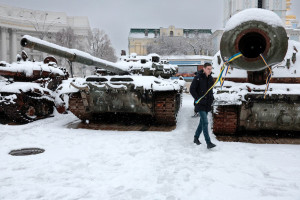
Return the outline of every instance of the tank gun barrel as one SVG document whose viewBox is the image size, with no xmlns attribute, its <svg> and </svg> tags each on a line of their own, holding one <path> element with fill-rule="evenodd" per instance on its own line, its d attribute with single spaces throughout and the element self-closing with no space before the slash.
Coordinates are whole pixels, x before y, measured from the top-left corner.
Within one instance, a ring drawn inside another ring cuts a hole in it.
<svg viewBox="0 0 300 200">
<path fill-rule="evenodd" d="M 71 49 L 54 44 L 34 37 L 27 35 L 25 35 L 21 40 L 21 46 L 28 48 L 33 49 L 53 55 L 59 56 L 67 59 L 72 62 L 75 62 L 80 63 L 86 65 L 99 67 L 108 70 L 117 74 L 127 74 L 129 73 L 126 67 L 119 66 L 115 63 L 98 58 L 93 56 L 89 54 L 75 49 Z"/>
<path fill-rule="evenodd" d="M 278 15 L 271 11 L 262 9 L 253 8 L 251 9 L 247 9 L 236 14 L 228 21 L 221 39 L 220 48 L 221 57 L 224 62 L 236 53 L 241 52 L 243 56 L 229 64 L 233 67 L 250 71 L 259 71 L 265 69 L 266 66 L 260 55 L 262 54 L 270 66 L 273 66 L 283 61 L 287 51 L 288 45 L 288 37 L 281 19 Z"/>
</svg>

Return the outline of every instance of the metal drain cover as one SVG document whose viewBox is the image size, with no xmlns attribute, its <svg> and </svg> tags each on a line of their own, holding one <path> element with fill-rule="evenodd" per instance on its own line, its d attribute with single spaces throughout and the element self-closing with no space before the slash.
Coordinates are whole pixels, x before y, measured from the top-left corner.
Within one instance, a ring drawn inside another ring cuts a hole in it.
<svg viewBox="0 0 300 200">
<path fill-rule="evenodd" d="M 24 156 L 38 154 L 42 153 L 46 150 L 38 148 L 22 148 L 24 149 L 13 150 L 9 153 L 10 155 L 15 156 Z"/>
</svg>

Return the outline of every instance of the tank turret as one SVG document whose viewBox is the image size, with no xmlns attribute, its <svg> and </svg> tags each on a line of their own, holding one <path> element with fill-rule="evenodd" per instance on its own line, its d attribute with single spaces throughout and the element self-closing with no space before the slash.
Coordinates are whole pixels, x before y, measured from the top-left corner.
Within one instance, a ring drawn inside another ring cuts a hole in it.
<svg viewBox="0 0 300 200">
<path fill-rule="evenodd" d="M 65 69 L 57 67 L 57 60 L 53 57 L 48 57 L 44 59 L 44 62 L 30 61 L 25 51 L 23 51 L 21 56 L 17 55 L 17 62 L 12 63 L 8 63 L 4 61 L 0 61 L 0 113 L 2 113 L 0 120 L 4 120 L 6 122 L 17 122 L 26 123 L 37 119 L 44 118 L 52 114 L 55 103 L 55 89 L 61 84 L 63 80 L 68 78 L 68 74 Z"/>
<path fill-rule="evenodd" d="M 233 61 L 230 66 L 251 71 L 257 71 L 265 69 L 267 67 L 261 58 L 260 53 L 264 56 L 270 66 L 272 66 L 282 62 L 286 54 L 288 46 L 288 38 L 282 21 L 278 15 L 271 11 L 262 9 L 252 8 L 240 12 L 233 16 L 227 23 L 221 40 L 220 47 L 221 56 L 224 62 L 229 58 L 235 54 L 241 52 L 243 56 Z"/>
</svg>

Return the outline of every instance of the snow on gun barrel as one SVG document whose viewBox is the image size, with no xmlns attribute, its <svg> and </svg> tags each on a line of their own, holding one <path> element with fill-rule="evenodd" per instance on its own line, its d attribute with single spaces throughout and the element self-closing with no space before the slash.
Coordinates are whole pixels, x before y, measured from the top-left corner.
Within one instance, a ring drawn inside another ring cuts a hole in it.
<svg viewBox="0 0 300 200">
<path fill-rule="evenodd" d="M 282 21 L 278 15 L 272 11 L 261 9 L 253 8 L 251 9 L 247 9 L 238 13 L 229 19 L 226 25 L 225 30 L 222 36 L 220 46 L 220 51 L 222 59 L 225 63 L 232 55 L 241 52 L 243 56 L 230 63 L 231 66 L 249 71 L 259 71 L 264 69 L 267 67 L 260 57 L 260 53 L 264 56 L 270 67 L 282 62 L 286 54 L 288 46 L 288 38 Z"/>
<path fill-rule="evenodd" d="M 118 75 L 99 75 L 86 77 L 85 79 L 75 79 L 71 85 L 77 90 L 70 92 L 69 107 L 70 111 L 82 120 L 97 121 L 102 118 L 110 118 L 113 114 L 113 118 L 130 114 L 147 115 L 158 123 L 175 125 L 177 120 L 177 114 L 181 105 L 181 96 L 184 85 L 184 80 L 173 80 L 169 78 L 177 73 L 177 66 L 163 63 L 158 55 L 154 54 L 139 58 L 139 56 L 133 55 L 127 58 L 122 57 L 120 61 L 116 63 L 109 62 L 92 56 L 86 53 L 76 50 L 63 47 L 28 36 L 24 36 L 20 44 L 25 47 L 31 48 L 48 53 L 64 57 L 72 61 L 88 65 L 94 65 L 112 72 Z"/>
<path fill-rule="evenodd" d="M 69 49 L 52 43 L 27 35 L 25 35 L 21 40 L 21 46 L 28 48 L 34 49 L 40 51 L 65 58 L 72 62 L 77 62 L 82 64 L 91 66 L 95 66 L 108 70 L 117 74 L 128 74 L 128 70 L 127 69 L 117 65 L 115 63 L 98 58 L 90 55 L 90 54 L 80 51 L 76 49 Z"/>
<path fill-rule="evenodd" d="M 221 40 L 221 45 L 220 52 L 223 62 L 219 58 L 218 54 L 214 57 L 213 64 L 216 74 L 227 58 L 238 52 L 242 52 L 243 56 L 230 63 L 231 67 L 226 77 L 227 80 L 222 88 L 216 88 L 215 100 L 213 112 L 213 131 L 219 140 L 228 141 L 237 141 L 257 143 L 285 143 L 300 144 L 300 116 L 299 112 L 300 106 L 300 98 L 299 94 L 300 82 L 300 76 L 296 69 L 299 65 L 300 55 L 299 56 L 300 42 L 289 41 L 281 19 L 273 12 L 261 9 L 249 9 L 238 13 L 231 18 L 228 22 Z M 264 100 L 264 90 L 268 72 L 267 67 L 259 54 L 264 56 L 267 62 L 272 69 L 272 77 L 270 87 Z"/>
</svg>

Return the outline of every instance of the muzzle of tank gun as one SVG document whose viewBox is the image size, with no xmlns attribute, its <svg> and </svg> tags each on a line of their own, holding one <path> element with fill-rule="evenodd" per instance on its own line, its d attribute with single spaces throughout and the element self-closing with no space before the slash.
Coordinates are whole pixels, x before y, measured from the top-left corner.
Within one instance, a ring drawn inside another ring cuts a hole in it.
<svg viewBox="0 0 300 200">
<path fill-rule="evenodd" d="M 233 62 L 229 64 L 233 67 L 250 71 L 259 71 L 264 69 L 267 67 L 261 58 L 260 54 L 262 54 L 266 60 L 269 66 L 273 66 L 277 64 L 282 62 L 286 54 L 288 46 L 288 38 L 285 30 L 283 26 L 278 26 L 270 25 L 263 21 L 254 20 L 250 20 L 239 24 L 235 27 L 229 30 L 225 30 L 221 39 L 220 48 L 221 56 L 224 62 L 228 60 L 231 56 L 239 52 L 241 52 L 243 56 L 233 61 Z"/>
<path fill-rule="evenodd" d="M 270 39 L 267 34 L 263 31 L 259 29 L 248 29 L 242 33 L 237 37 L 236 42 L 235 49 L 239 51 L 243 54 L 245 60 L 250 61 L 254 61 L 259 59 L 260 58 L 260 54 L 266 55 L 270 48 Z"/>
<path fill-rule="evenodd" d="M 41 40 L 35 40 L 37 39 L 29 36 L 28 35 L 29 39 L 27 37 L 23 37 L 20 42 L 21 46 L 24 47 L 31 49 L 34 49 L 43 52 L 53 55 L 55 55 L 63 57 L 73 62 L 76 56 L 74 53 L 70 52 L 65 48 L 60 48 L 60 46 L 56 45 L 53 44 L 53 46 L 49 45 L 46 44 L 48 43 Z"/>
</svg>

